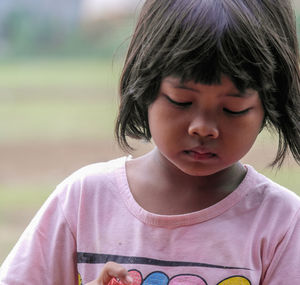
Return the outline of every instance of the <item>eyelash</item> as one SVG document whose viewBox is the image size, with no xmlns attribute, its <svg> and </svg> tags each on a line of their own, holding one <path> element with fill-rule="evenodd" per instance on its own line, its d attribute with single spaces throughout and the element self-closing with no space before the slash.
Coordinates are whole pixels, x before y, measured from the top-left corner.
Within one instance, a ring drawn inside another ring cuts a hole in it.
<svg viewBox="0 0 300 285">
<path fill-rule="evenodd" d="M 167 100 L 171 103 L 177 107 L 182 108 L 186 108 L 192 104 L 192 102 L 178 102 L 171 99 L 170 97 L 166 96 Z M 245 114 L 249 112 L 251 108 L 248 108 L 244 110 L 236 112 L 226 108 L 223 108 L 223 111 L 233 116 L 237 116 Z"/>
<path fill-rule="evenodd" d="M 168 101 L 177 107 L 184 108 L 185 108 L 191 105 L 193 103 L 191 102 L 178 102 L 173 100 L 169 97 L 165 95 Z"/>
<path fill-rule="evenodd" d="M 232 111 L 226 108 L 223 108 L 223 112 L 224 111 L 229 114 L 235 116 L 243 115 L 249 112 L 251 108 L 248 108 L 244 110 L 236 112 L 234 111 Z"/>
</svg>

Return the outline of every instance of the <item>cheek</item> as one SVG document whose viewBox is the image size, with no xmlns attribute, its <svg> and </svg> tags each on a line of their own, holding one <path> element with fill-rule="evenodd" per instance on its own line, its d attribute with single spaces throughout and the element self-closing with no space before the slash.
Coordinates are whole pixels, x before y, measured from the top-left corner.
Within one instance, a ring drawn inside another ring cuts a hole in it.
<svg viewBox="0 0 300 285">
<path fill-rule="evenodd" d="M 255 142 L 257 137 L 260 133 L 263 120 L 259 120 L 251 120 L 246 124 L 242 124 L 239 126 L 232 125 L 232 128 L 233 132 L 231 131 L 230 135 L 227 136 L 226 145 L 227 143 L 228 148 L 231 148 L 233 152 L 237 151 L 235 152 L 242 154 L 240 155 L 245 155 L 252 147 Z"/>
<path fill-rule="evenodd" d="M 161 130 L 165 128 L 164 127 L 166 120 L 164 113 L 155 103 L 151 105 L 148 110 L 148 122 L 151 134 L 153 139 L 155 139 L 155 137 L 159 137 L 165 132 Z"/>
<path fill-rule="evenodd" d="M 250 132 L 257 136 L 262 130 L 264 126 L 265 122 L 265 117 L 264 112 L 262 108 L 261 107 L 258 111 L 253 114 L 252 118 L 250 118 L 249 128 L 249 132 Z"/>
<path fill-rule="evenodd" d="M 174 126 L 174 119 L 175 119 L 174 115 L 169 109 L 164 106 L 166 104 L 159 98 L 149 107 L 148 112 L 148 119 L 149 125 L 151 132 L 152 136 L 155 132 L 163 133 L 167 131 L 169 131 L 168 132 L 172 130 L 171 126 Z"/>
<path fill-rule="evenodd" d="M 264 118 L 264 112 L 260 109 L 246 116 L 241 118 L 237 118 L 233 120 L 232 119 L 228 120 L 224 119 L 221 122 L 221 127 L 223 131 L 224 136 L 226 136 L 227 140 L 232 142 L 232 143 L 236 142 L 240 142 L 246 146 L 253 143 L 258 135 L 261 131 L 263 126 Z"/>
<path fill-rule="evenodd" d="M 148 118 L 149 122 L 149 126 L 152 138 L 155 144 L 161 149 L 165 149 L 166 146 L 170 149 L 177 143 L 184 138 L 183 131 L 184 133 L 184 127 L 178 125 L 182 124 L 171 114 L 165 109 L 159 107 L 161 106 L 155 106 L 149 109 Z"/>
<path fill-rule="evenodd" d="M 166 118 L 163 116 L 155 116 L 153 113 L 153 116 L 149 116 L 149 126 L 151 134 L 153 140 L 157 140 L 161 141 L 170 139 L 175 136 L 174 123 L 170 118 Z"/>
</svg>

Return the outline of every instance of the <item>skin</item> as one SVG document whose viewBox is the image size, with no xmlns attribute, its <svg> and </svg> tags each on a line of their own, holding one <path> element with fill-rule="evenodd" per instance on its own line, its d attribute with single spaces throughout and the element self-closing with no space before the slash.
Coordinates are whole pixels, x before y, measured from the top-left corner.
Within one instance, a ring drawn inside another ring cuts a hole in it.
<svg viewBox="0 0 300 285">
<path fill-rule="evenodd" d="M 247 171 L 238 161 L 248 153 L 261 129 L 264 117 L 264 111 L 258 92 L 249 88 L 241 93 L 227 76 L 222 76 L 220 84 L 206 85 L 190 81 L 182 84 L 179 78 L 169 77 L 163 79 L 157 98 L 150 106 L 148 112 L 150 129 L 156 148 L 147 155 L 127 162 L 127 174 L 132 193 L 138 203 L 148 211 L 159 214 L 183 214 L 203 209 L 216 203 L 234 191 L 243 179 Z"/>
<path fill-rule="evenodd" d="M 132 279 L 128 274 L 127 270 L 125 268 L 118 264 L 113 262 L 109 262 L 107 263 L 106 263 L 101 272 L 98 278 L 91 282 L 85 284 L 88 285 L 109 285 L 107 284 L 114 285 L 121 284 L 128 285 L 132 283 Z"/>
<path fill-rule="evenodd" d="M 157 99 L 149 106 L 148 115 L 150 129 L 156 148 L 146 155 L 128 161 L 126 165 L 127 176 L 131 192 L 138 203 L 145 209 L 153 213 L 168 215 L 184 214 L 203 209 L 218 202 L 234 191 L 243 179 L 246 173 L 246 169 L 239 161 L 251 148 L 262 127 L 264 116 L 264 110 L 258 93 L 254 90 L 249 89 L 241 93 L 227 76 L 222 76 L 220 85 L 208 85 L 192 82 L 181 83 L 179 78 L 169 77 L 163 78 Z M 86 285 L 93 285 L 100 284 L 105 285 L 112 281 L 111 285 L 118 284 L 114 278 L 119 278 L 121 283 L 130 284 L 130 279 L 125 268 L 118 264 L 110 262 L 104 266 L 98 279 Z"/>
</svg>

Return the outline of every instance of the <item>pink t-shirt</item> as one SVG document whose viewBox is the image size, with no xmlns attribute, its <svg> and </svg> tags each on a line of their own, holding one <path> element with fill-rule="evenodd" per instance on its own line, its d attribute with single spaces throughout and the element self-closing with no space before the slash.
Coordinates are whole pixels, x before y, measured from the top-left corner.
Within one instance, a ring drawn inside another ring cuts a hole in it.
<svg viewBox="0 0 300 285">
<path fill-rule="evenodd" d="M 90 165 L 79 170 L 62 182 L 52 194 L 31 222 L 10 254 L 2 265 L 0 273 L 0 285 L 46 285 L 51 284 L 66 285 L 83 284 L 96 279 L 106 261 L 115 261 L 126 267 L 134 278 L 134 285 L 239 285 L 259 284 L 264 285 L 300 284 L 300 200 L 298 196 L 257 173 L 252 167 L 247 165 L 247 175 L 236 190 L 220 202 L 206 209 L 188 214 L 167 216 L 147 212 L 137 204 L 130 192 L 126 175 L 125 162 L 127 158 L 123 157 L 109 162 Z"/>
</svg>

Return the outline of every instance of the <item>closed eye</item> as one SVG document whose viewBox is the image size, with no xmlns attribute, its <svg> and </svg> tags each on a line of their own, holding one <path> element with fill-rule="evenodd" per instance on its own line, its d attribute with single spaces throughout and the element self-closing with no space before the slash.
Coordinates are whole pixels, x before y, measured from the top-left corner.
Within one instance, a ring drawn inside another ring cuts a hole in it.
<svg viewBox="0 0 300 285">
<path fill-rule="evenodd" d="M 175 101 L 169 97 L 170 96 L 165 95 L 166 98 L 169 102 L 178 107 L 184 108 L 189 106 L 193 103 L 191 102 L 181 102 Z"/>
<path fill-rule="evenodd" d="M 229 109 L 225 108 L 224 109 L 223 108 L 224 112 L 228 113 L 228 114 L 236 116 L 241 115 L 248 113 L 251 109 L 252 108 L 248 108 L 240 111 L 233 111 Z"/>
</svg>

